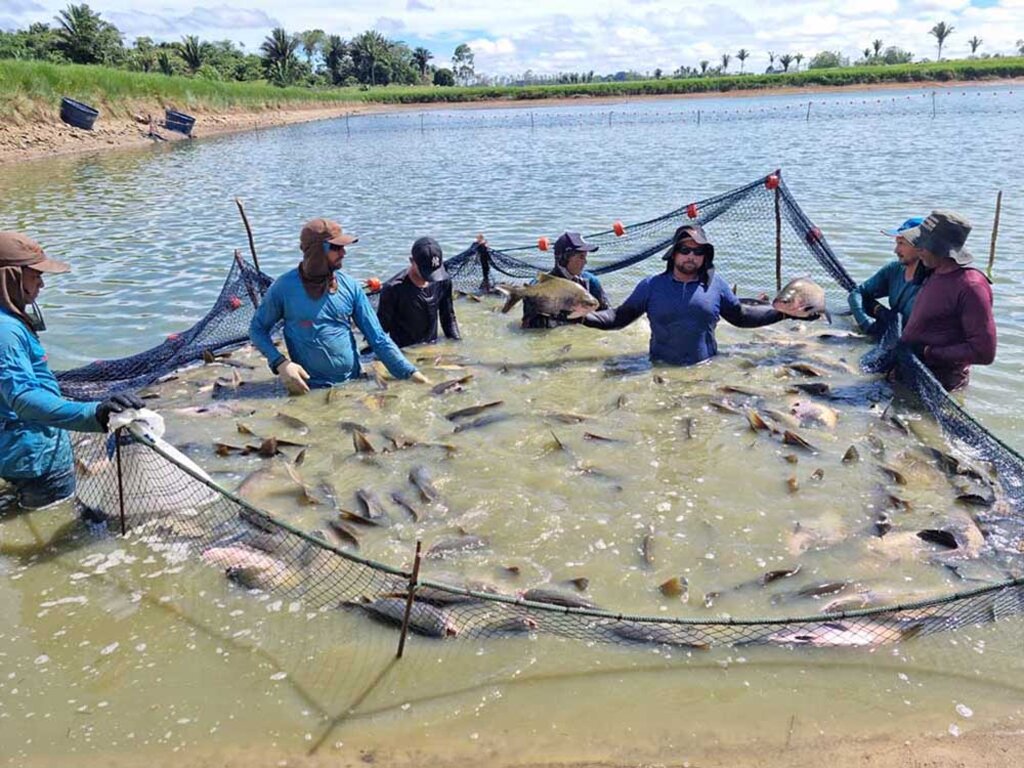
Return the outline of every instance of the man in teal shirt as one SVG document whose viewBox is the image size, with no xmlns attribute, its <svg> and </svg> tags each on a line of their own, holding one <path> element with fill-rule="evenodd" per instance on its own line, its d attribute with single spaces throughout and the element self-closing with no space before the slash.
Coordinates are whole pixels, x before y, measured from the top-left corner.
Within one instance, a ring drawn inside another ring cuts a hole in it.
<svg viewBox="0 0 1024 768">
<path fill-rule="evenodd" d="M 428 383 L 428 379 L 408 361 L 383 329 L 362 288 L 352 279 L 340 271 L 347 247 L 359 239 L 347 233 L 334 221 L 319 218 L 306 222 L 300 234 L 301 263 L 272 284 L 249 325 L 252 343 L 267 357 L 271 369 L 291 394 L 302 394 L 312 388 L 325 387 L 361 376 L 361 367 L 352 325 L 357 326 L 377 357 L 396 378 Z M 271 330 L 282 320 L 287 356 L 278 351 L 271 338 Z"/>
<path fill-rule="evenodd" d="M 850 308 L 861 330 L 867 333 L 879 334 L 887 324 L 889 312 L 898 312 L 904 327 L 909 319 L 916 296 L 929 272 L 920 259 L 920 252 L 901 234 L 918 226 L 923 222 L 923 218 L 915 217 L 907 220 L 896 229 L 888 231 L 883 230 L 883 234 L 896 238 L 894 250 L 897 260 L 886 265 L 866 281 L 850 292 L 848 299 Z M 889 307 L 885 307 L 877 301 L 883 297 L 888 299 Z"/>
<path fill-rule="evenodd" d="M 46 354 L 37 335 L 45 328 L 36 301 L 44 284 L 43 275 L 67 273 L 70 269 L 68 264 L 49 258 L 35 241 L 20 233 L 0 231 L 0 477 L 14 487 L 20 507 L 40 508 L 70 497 L 76 491 L 72 449 L 67 431 L 106 432 L 111 414 L 145 406 L 140 399 L 128 393 L 115 395 L 100 403 L 77 403 L 62 398 L 57 380 L 48 367 Z"/>
</svg>

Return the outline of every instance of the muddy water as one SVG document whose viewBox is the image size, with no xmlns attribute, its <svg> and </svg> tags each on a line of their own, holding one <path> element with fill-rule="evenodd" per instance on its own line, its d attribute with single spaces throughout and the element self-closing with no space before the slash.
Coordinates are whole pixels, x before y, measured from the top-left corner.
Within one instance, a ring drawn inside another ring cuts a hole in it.
<svg viewBox="0 0 1024 768">
<path fill-rule="evenodd" d="M 404 381 L 381 389 L 370 379 L 300 398 L 258 398 L 270 374 L 247 352 L 232 357 L 256 369 L 206 365 L 154 388 L 152 404 L 168 417 L 168 437 L 229 489 L 260 468 L 268 476 L 245 490 L 251 501 L 310 531 L 336 513 L 330 503 L 303 504 L 282 466 L 300 450 L 289 446 L 278 459 L 216 455 L 213 443 L 255 443 L 237 427 L 305 444 L 301 478 L 312 487 L 330 481 L 339 506 L 356 510 L 355 488 L 370 488 L 382 498 L 394 525 L 362 531 L 360 554 L 407 567 L 416 539 L 429 546 L 464 531 L 486 538 L 488 549 L 425 562 L 430 576 L 483 578 L 506 593 L 586 577 L 586 596 L 604 608 L 656 615 L 715 618 L 818 613 L 829 600 L 863 593 L 872 599 L 909 600 L 976 585 L 933 561 L 943 550 L 912 537 L 917 529 L 947 527 L 963 514 L 949 481 L 922 452 L 922 446 L 943 447 L 932 426 L 898 397 L 892 410 L 910 427 L 907 435 L 881 416 L 893 395 L 885 383 L 851 373 L 865 345 L 843 337 L 845 327 L 793 322 L 755 331 L 721 329 L 721 357 L 691 369 L 652 369 L 642 361 L 648 333 L 642 322 L 616 335 L 575 328 L 525 335 L 489 301 L 457 304 L 466 341 L 409 350 L 435 382 L 472 375 L 462 390 L 439 396 Z M 737 750 L 775 750 L 852 739 L 961 734 L 1018 717 L 1024 680 L 1016 619 L 870 649 L 717 648 L 704 651 L 596 644 L 541 636 L 480 641 L 411 639 L 404 660 L 392 663 L 398 632 L 348 610 L 313 610 L 270 593 L 246 592 L 184 551 L 154 551 L 137 537 L 95 539 L 63 510 L 7 518 L 0 529 L 5 555 L 0 601 L 8 617 L 0 660 L 0 734 L 8 764 L 46 764 L 72 754 L 121 760 L 221 762 L 238 753 L 282 759 L 384 760 L 390 764 L 436 758 L 495 763 L 580 759 L 627 761 L 705 760 Z M 797 402 L 834 408 L 836 424 L 787 425 L 817 449 L 804 451 L 747 424 L 747 407 L 785 424 Z M 503 420 L 458 432 L 445 414 L 498 399 Z M 407 476 L 413 467 L 426 467 L 440 495 L 433 504 L 420 500 Z M 894 529 L 882 540 L 872 534 L 890 494 L 910 503 L 910 510 L 889 512 Z M 377 454 L 356 455 L 346 421 L 362 425 Z M 847 581 L 844 591 L 818 599 L 795 597 L 798 588 Z M 824 382 L 847 402 L 787 391 L 806 382 Z M 686 578 L 690 598 L 664 597 L 657 586 L 673 576 Z M 764 587 L 750 584 L 766 571 L 800 567 L 799 574 Z M 975 574 L 1000 574 L 999 558 L 984 555 L 971 563 Z M 389 500 L 395 490 L 415 501 L 418 521 Z M 214 380 L 230 381 L 237 369 L 244 384 L 212 393 Z M 643 559 L 644 535 L 653 539 L 653 563 Z M 861 460 L 841 462 L 851 445 Z M 213 406 L 212 416 L 181 410 Z M 879 466 L 899 471 L 903 485 Z"/>
</svg>

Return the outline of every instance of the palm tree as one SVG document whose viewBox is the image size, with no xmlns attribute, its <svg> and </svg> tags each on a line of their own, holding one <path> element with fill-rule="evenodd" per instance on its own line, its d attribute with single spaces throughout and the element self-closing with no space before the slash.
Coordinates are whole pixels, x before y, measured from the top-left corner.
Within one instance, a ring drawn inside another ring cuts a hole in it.
<svg viewBox="0 0 1024 768">
<path fill-rule="evenodd" d="M 426 76 L 429 61 L 433 58 L 433 54 L 429 50 L 424 47 L 416 47 L 412 53 L 412 59 L 422 78 Z"/>
<path fill-rule="evenodd" d="M 55 17 L 60 26 L 56 31 L 58 48 L 71 62 L 85 64 L 100 63 L 109 57 L 111 47 L 122 46 L 120 34 L 112 24 L 101 19 L 99 14 L 91 10 L 87 4 L 76 5 L 70 4 Z"/>
<path fill-rule="evenodd" d="M 726 53 L 722 55 L 722 66 L 723 72 L 727 72 L 729 64 L 731 60 L 730 54 Z"/>
<path fill-rule="evenodd" d="M 702 60 L 699 62 L 702 76 L 706 74 L 708 67 L 710 63 L 708 60 Z"/>
<path fill-rule="evenodd" d="M 382 64 L 387 56 L 388 48 L 388 41 L 381 33 L 374 30 L 369 30 L 352 39 L 350 46 L 350 52 L 359 74 L 359 79 L 365 82 L 364 78 L 368 74 L 371 86 L 376 84 L 376 72 L 378 65 Z"/>
<path fill-rule="evenodd" d="M 865 48 L 863 51 L 863 55 L 866 62 L 870 60 L 871 56 L 871 48 Z"/>
<path fill-rule="evenodd" d="M 324 46 L 324 59 L 333 84 L 338 85 L 343 81 L 342 73 L 344 60 L 348 53 L 348 45 L 339 35 L 329 35 Z"/>
<path fill-rule="evenodd" d="M 1018 53 L 1022 56 L 1024 56 L 1024 39 L 1018 39 L 1015 44 L 1018 49 Z"/>
<path fill-rule="evenodd" d="M 784 72 L 788 72 L 788 68 L 793 60 L 793 56 L 787 53 L 780 56 L 779 60 L 782 65 L 784 69 Z"/>
<path fill-rule="evenodd" d="M 175 45 L 178 53 L 190 74 L 195 74 L 204 63 L 208 52 L 208 45 L 200 41 L 198 37 L 193 35 L 188 35 L 183 37 L 182 42 Z"/>
<path fill-rule="evenodd" d="M 743 73 L 745 61 L 749 58 L 749 52 L 745 48 L 741 48 L 736 54 L 736 58 L 741 62 L 741 74 Z"/>
<path fill-rule="evenodd" d="M 793 58 L 796 63 L 798 72 L 800 64 L 805 57 L 802 53 L 798 52 L 798 53 L 794 54 Z"/>
<path fill-rule="evenodd" d="M 276 27 L 265 39 L 260 48 L 268 76 L 275 84 L 284 85 L 290 83 L 294 75 L 295 59 L 295 54 L 300 42 L 297 36 L 288 34 L 282 27 Z"/>
<path fill-rule="evenodd" d="M 979 38 L 975 34 L 968 42 L 971 48 L 972 56 L 976 53 L 977 48 L 983 43 L 983 40 Z"/>
<path fill-rule="evenodd" d="M 937 58 L 941 61 L 941 54 L 943 45 L 945 41 L 952 33 L 955 29 L 952 25 L 947 25 L 944 21 L 940 21 L 928 33 L 936 38 L 938 47 L 938 53 Z"/>
<path fill-rule="evenodd" d="M 174 67 L 167 50 L 160 50 L 157 54 L 157 66 L 162 74 L 170 76 L 174 74 Z"/>
<path fill-rule="evenodd" d="M 310 69 L 312 70 L 313 66 L 313 57 L 321 48 L 324 44 L 327 36 L 323 30 L 317 29 L 303 31 L 297 36 L 300 41 Z"/>
<path fill-rule="evenodd" d="M 774 69 L 774 63 L 776 56 L 776 54 L 772 51 L 768 51 L 768 53 L 770 61 L 770 68 Z"/>
<path fill-rule="evenodd" d="M 880 39 L 875 39 L 872 43 L 873 52 L 876 58 L 880 56 L 883 45 L 883 41 Z"/>
</svg>

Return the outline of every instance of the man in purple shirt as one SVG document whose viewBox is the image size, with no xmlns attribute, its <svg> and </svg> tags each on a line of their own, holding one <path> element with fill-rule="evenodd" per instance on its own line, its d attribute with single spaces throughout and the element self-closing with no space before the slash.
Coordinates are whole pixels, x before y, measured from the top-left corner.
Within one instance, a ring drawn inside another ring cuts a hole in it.
<svg viewBox="0 0 1024 768">
<path fill-rule="evenodd" d="M 920 250 L 922 263 L 933 272 L 918 294 L 909 320 L 900 339 L 909 345 L 948 392 L 968 385 L 970 364 L 992 364 L 996 351 L 996 331 L 992 309 L 993 296 L 990 284 L 984 273 L 972 266 L 973 255 L 963 246 L 972 227 L 965 218 L 952 211 L 934 211 L 921 225 L 900 234 Z"/>
</svg>

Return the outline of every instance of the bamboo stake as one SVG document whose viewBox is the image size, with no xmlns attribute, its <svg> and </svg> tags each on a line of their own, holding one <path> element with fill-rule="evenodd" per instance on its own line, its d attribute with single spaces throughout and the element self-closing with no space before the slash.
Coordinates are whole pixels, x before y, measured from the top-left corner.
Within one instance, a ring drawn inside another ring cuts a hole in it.
<svg viewBox="0 0 1024 768">
<path fill-rule="evenodd" d="M 248 240 L 254 266 L 258 272 L 260 271 L 252 230 L 241 199 L 236 196 L 235 201 L 237 206 L 247 233 Z"/>
<path fill-rule="evenodd" d="M 996 207 L 990 245 L 989 259 L 987 270 L 987 277 L 991 280 L 992 276 L 996 250 L 996 245 L 998 233 L 1001 210 L 1002 190 L 999 190 L 997 194 Z"/>
<path fill-rule="evenodd" d="M 402 658 L 407 635 L 409 622 L 417 584 L 421 561 L 421 548 L 422 542 L 417 539 L 413 570 L 409 582 L 406 606 L 401 629 L 400 641 L 397 652 L 396 658 Z"/>
<path fill-rule="evenodd" d="M 116 464 L 118 484 L 118 491 L 121 531 L 123 537 L 126 533 L 126 523 L 124 499 L 123 479 L 123 475 L 121 455 L 121 438 L 124 427 L 115 430 L 114 434 L 116 457 Z"/>
<path fill-rule="evenodd" d="M 782 255 L 781 222 L 780 195 L 779 188 L 775 187 L 774 194 L 775 231 L 776 249 L 776 280 L 777 286 L 776 290 L 780 292 L 782 285 Z"/>
</svg>

